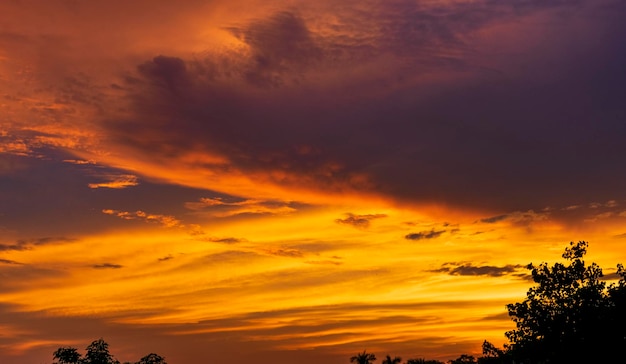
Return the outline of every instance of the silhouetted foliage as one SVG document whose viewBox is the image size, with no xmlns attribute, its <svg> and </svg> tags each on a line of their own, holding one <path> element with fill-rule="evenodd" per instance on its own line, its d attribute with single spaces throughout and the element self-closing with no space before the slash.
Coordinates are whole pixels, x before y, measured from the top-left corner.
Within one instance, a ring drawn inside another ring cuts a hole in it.
<svg viewBox="0 0 626 364">
<path fill-rule="evenodd" d="M 400 364 L 402 360 L 400 357 L 396 357 L 392 358 L 388 354 L 384 360 L 383 358 L 382 364 Z"/>
<path fill-rule="evenodd" d="M 510 360 L 506 360 L 505 351 L 495 346 L 489 342 L 485 340 L 482 345 L 482 350 L 483 356 L 478 358 L 477 361 L 478 364 L 491 364 L 510 363 Z"/>
<path fill-rule="evenodd" d="M 67 347 L 62 347 L 56 350 L 53 354 L 53 359 L 59 360 L 53 364 L 121 364 L 109 353 L 108 344 L 102 338 L 92 342 L 86 349 L 86 353 L 84 357 L 81 356 L 75 348 Z M 156 354 L 152 353 L 141 358 L 140 361 L 134 364 L 167 364 L 164 358 Z M 123 364 L 133 364 L 128 361 Z"/>
<path fill-rule="evenodd" d="M 86 349 L 85 357 L 82 361 L 82 363 L 87 364 L 120 364 L 109 352 L 108 348 L 108 344 L 102 338 L 92 342 Z"/>
<path fill-rule="evenodd" d="M 530 363 L 548 363 L 605 362 L 612 358 L 623 357 L 623 349 L 626 345 L 626 329 L 624 317 L 626 292 L 625 273 L 622 265 L 618 266 L 619 283 L 608 286 L 602 279 L 602 270 L 596 263 L 586 266 L 583 259 L 589 243 L 582 241 L 576 244 L 572 242 L 562 256 L 569 264 L 556 263 L 551 267 L 544 263 L 537 266 L 529 265 L 535 285 L 528 290 L 526 299 L 522 302 L 506 305 L 509 313 L 517 328 L 505 333 L 510 342 L 505 346 L 506 352 L 501 354 L 519 362 Z"/>
<path fill-rule="evenodd" d="M 353 362 L 357 364 L 371 364 L 372 362 L 376 360 L 376 358 L 374 354 L 370 353 L 367 353 L 364 349 L 363 353 L 360 353 L 350 358 L 350 362 Z"/>
<path fill-rule="evenodd" d="M 474 356 L 463 354 L 456 359 L 448 361 L 449 364 L 476 364 L 477 362 Z"/>
<path fill-rule="evenodd" d="M 427 360 L 423 358 L 419 358 L 421 359 L 411 359 L 407 360 L 406 364 L 446 364 L 442 362 L 437 360 Z"/>
<path fill-rule="evenodd" d="M 556 263 L 550 267 L 546 262 L 536 266 L 531 263 L 527 267 L 531 272 L 535 285 L 528 290 L 526 297 L 523 302 L 506 305 L 509 315 L 516 324 L 516 329 L 506 332 L 509 342 L 502 350 L 485 340 L 482 345 L 483 355 L 479 359 L 465 353 L 447 364 L 507 364 L 514 363 L 537 364 L 624 362 L 626 353 L 626 270 L 622 264 L 618 264 L 616 275 L 619 282 L 608 285 L 603 278 L 603 271 L 595 262 L 587 266 L 583 258 L 587 251 L 588 243 L 581 241 L 577 243 L 572 242 L 562 255 L 567 263 Z M 375 356 L 364 352 L 350 359 L 358 364 L 371 364 Z M 438 360 L 408 359 L 405 364 L 444 364 Z M 400 358 L 392 359 L 388 354 L 382 364 L 400 364 Z"/>
<path fill-rule="evenodd" d="M 141 358 L 139 362 L 136 363 L 138 364 L 167 364 L 163 357 L 153 353 L 150 353 L 150 354 Z"/>
<path fill-rule="evenodd" d="M 80 362 L 81 356 L 75 348 L 67 347 L 62 347 L 58 349 L 53 353 L 53 359 L 58 359 L 58 362 L 54 362 L 54 364 L 77 364 Z"/>
</svg>

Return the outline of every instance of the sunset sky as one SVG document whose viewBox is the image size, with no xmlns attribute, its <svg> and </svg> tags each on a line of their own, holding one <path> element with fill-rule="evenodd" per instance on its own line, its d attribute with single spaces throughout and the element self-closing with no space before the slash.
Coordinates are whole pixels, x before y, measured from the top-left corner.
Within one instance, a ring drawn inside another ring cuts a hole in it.
<svg viewBox="0 0 626 364">
<path fill-rule="evenodd" d="M 342 364 L 364 349 L 379 356 L 449 360 L 465 353 L 478 356 L 484 339 L 502 346 L 505 332 L 513 328 L 504 305 L 523 300 L 529 285 L 526 264 L 557 261 L 570 241 L 589 240 L 588 261 L 598 262 L 609 276 L 626 257 L 626 4 L 620 0 L 362 0 L 356 1 L 254 0 L 0 0 L 0 364 L 49 364 L 60 345 L 83 349 L 94 339 L 103 338 L 119 361 L 134 361 L 154 351 L 170 363 Z"/>
</svg>

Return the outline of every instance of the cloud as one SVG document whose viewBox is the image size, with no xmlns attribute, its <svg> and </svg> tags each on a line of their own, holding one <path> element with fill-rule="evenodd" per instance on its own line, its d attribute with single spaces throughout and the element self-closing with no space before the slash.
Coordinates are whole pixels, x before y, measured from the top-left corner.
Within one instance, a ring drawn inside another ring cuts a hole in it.
<svg viewBox="0 0 626 364">
<path fill-rule="evenodd" d="M 221 238 L 213 237 L 209 237 L 211 238 L 200 239 L 202 240 L 219 243 L 228 244 L 235 244 L 248 241 L 246 239 L 231 237 L 225 237 Z"/>
<path fill-rule="evenodd" d="M 16 261 L 7 259 L 6 259 L 0 259 L 0 263 L 4 264 L 13 265 L 20 265 L 23 264 Z"/>
<path fill-rule="evenodd" d="M 97 163 L 96 161 L 92 160 L 71 159 L 66 159 L 62 162 L 78 165 L 96 165 Z"/>
<path fill-rule="evenodd" d="M 586 222 L 595 222 L 602 219 L 606 219 L 611 217 L 615 215 L 613 212 L 602 212 L 604 213 L 599 213 L 585 219 L 583 220 Z"/>
<path fill-rule="evenodd" d="M 322 55 L 322 50 L 315 42 L 310 31 L 302 18 L 295 13 L 286 11 L 276 13 L 267 19 L 258 20 L 243 26 L 228 28 L 236 37 L 249 46 L 250 52 L 250 63 L 245 66 L 242 73 L 246 81 L 254 85 L 263 87 L 280 86 L 287 82 L 291 82 L 299 77 L 299 70 L 320 59 Z"/>
<path fill-rule="evenodd" d="M 290 248 L 271 248 L 269 249 L 264 249 L 263 251 L 268 254 L 277 256 L 295 258 L 299 258 L 304 256 L 303 252 L 299 250 Z"/>
<path fill-rule="evenodd" d="M 406 234 L 405 239 L 410 240 L 414 240 L 433 239 L 437 238 L 441 235 L 447 231 L 445 230 L 441 230 L 437 231 L 433 229 L 430 231 L 424 231 L 416 233 Z"/>
<path fill-rule="evenodd" d="M 368 214 L 360 215 L 349 213 L 346 214 L 347 217 L 343 219 L 337 219 L 334 221 L 340 224 L 350 225 L 360 229 L 365 229 L 369 228 L 372 220 L 388 217 L 386 214 Z"/>
<path fill-rule="evenodd" d="M 140 210 L 134 212 L 122 211 L 110 209 L 103 209 L 102 212 L 103 214 L 115 216 L 125 220 L 140 220 L 152 223 L 156 223 L 169 228 L 176 227 L 184 227 L 181 221 L 170 215 L 149 214 Z"/>
<path fill-rule="evenodd" d="M 0 244 L 0 251 L 16 251 L 29 250 L 37 246 L 50 244 L 57 243 L 68 243 L 77 241 L 77 239 L 70 238 L 66 237 L 41 237 L 43 238 L 27 239 L 21 239 L 16 241 L 15 244 Z"/>
<path fill-rule="evenodd" d="M 487 218 L 484 218 L 480 220 L 480 222 L 487 223 L 495 223 L 506 219 L 510 216 L 506 214 L 502 214 L 504 215 L 499 215 Z"/>
<path fill-rule="evenodd" d="M 480 219 L 479 222 L 483 223 L 492 224 L 503 221 L 507 220 L 513 224 L 526 226 L 538 221 L 547 220 L 550 213 L 550 209 L 545 211 L 546 212 L 538 213 L 532 210 L 525 211 L 527 212 L 520 211 L 516 211 L 511 213 L 498 215 L 486 218 Z"/>
<path fill-rule="evenodd" d="M 525 268 L 525 266 L 519 265 L 507 265 L 499 267 L 486 265 L 482 266 L 477 266 L 470 263 L 455 263 L 451 262 L 449 263 L 444 263 L 441 268 L 430 271 L 433 272 L 437 272 L 446 273 L 451 275 L 470 276 L 485 276 L 498 277 L 515 273 L 521 269 Z"/>
<path fill-rule="evenodd" d="M 202 198 L 197 202 L 189 202 L 185 203 L 185 207 L 191 210 L 206 212 L 215 217 L 228 217 L 246 214 L 267 214 L 276 215 L 289 214 L 295 212 L 300 205 L 295 203 L 289 202 L 267 200 L 243 199 L 226 200 L 222 198 Z"/>
<path fill-rule="evenodd" d="M 552 19 L 565 29 L 578 29 L 581 13 L 570 12 L 575 3 L 563 1 L 547 5 L 518 1 L 499 3 L 481 1 L 445 4 L 396 2 L 380 5 L 375 12 L 345 10 L 336 14 L 333 24 L 326 16 L 315 21 L 304 12 L 283 12 L 224 27 L 244 45 L 223 53 L 207 51 L 194 59 L 160 55 L 139 65 L 134 81 L 125 85 L 131 117 L 110 118 L 105 126 L 112 145 L 121 145 L 129 156 L 156 164 L 191 167 L 193 158 L 207 158 L 202 165 L 207 184 L 229 194 L 237 190 L 225 180 L 236 176 L 240 192 L 263 187 L 284 197 L 291 190 L 308 189 L 331 193 L 352 192 L 385 194 L 403 202 L 443 203 L 495 209 L 527 209 L 562 203 L 565 197 L 559 182 L 582 166 L 602 170 L 602 181 L 619 181 L 621 172 L 612 167 L 612 157 L 622 149 L 615 139 L 620 123 L 607 121 L 601 135 L 608 144 L 599 144 L 574 164 L 566 146 L 551 142 L 563 137 L 556 132 L 569 117 L 561 112 L 564 100 L 578 96 L 572 90 L 590 88 L 604 80 L 616 87 L 619 81 L 611 79 L 595 57 L 576 57 L 570 68 L 555 71 L 548 65 L 572 58 L 567 44 L 555 36 L 545 21 L 538 29 L 534 17 L 549 17 L 551 9 L 563 9 L 562 18 Z M 599 46 L 608 58 L 618 41 L 609 33 L 597 33 L 605 41 L 571 40 L 587 50 Z M 584 174 L 570 181 L 570 189 L 601 197 L 604 189 L 589 189 L 590 178 Z M 567 82 L 545 81 L 539 92 L 523 71 L 515 71 L 517 62 L 523 62 L 536 80 L 545 75 L 564 78 Z M 595 145 L 599 142 L 585 139 L 586 120 L 579 127 L 566 130 L 567 138 Z M 488 33 L 509 47 L 495 55 L 481 37 Z M 538 42 L 517 38 L 532 26 L 534 34 L 549 35 Z M 549 62 L 524 49 L 547 49 Z M 587 102 L 588 112 L 598 116 L 606 111 Z M 541 102 L 557 94 L 559 103 Z M 619 109 L 616 99 L 603 99 Z M 436 88 L 427 98 L 422 90 Z M 509 89 L 507 77 L 518 83 Z M 432 73 L 428 81 L 418 75 Z M 454 87 L 448 85 L 447 79 L 455 79 Z M 614 145 L 611 153 L 602 145 Z M 266 89 L 263 94 L 254 90 L 259 87 Z M 584 103 L 567 104 L 581 108 Z"/>
<path fill-rule="evenodd" d="M 117 189 L 121 189 L 139 185 L 137 176 L 126 174 L 121 175 L 112 175 L 100 176 L 107 180 L 106 182 L 90 183 L 87 186 L 92 189 L 104 188 Z"/>
<path fill-rule="evenodd" d="M 123 268 L 123 266 L 118 264 L 106 263 L 102 263 L 104 264 L 98 264 L 92 265 L 92 268 L 97 269 L 118 269 Z"/>
</svg>

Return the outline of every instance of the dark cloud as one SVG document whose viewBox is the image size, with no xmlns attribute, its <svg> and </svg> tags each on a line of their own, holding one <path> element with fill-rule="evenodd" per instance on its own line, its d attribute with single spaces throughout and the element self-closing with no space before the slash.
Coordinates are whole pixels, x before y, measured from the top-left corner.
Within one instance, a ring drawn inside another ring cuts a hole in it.
<svg viewBox="0 0 626 364">
<path fill-rule="evenodd" d="M 13 264 L 17 265 L 21 265 L 22 264 L 18 262 L 13 260 L 5 259 L 0 259 L 0 263 L 5 264 L 13 265 Z"/>
<path fill-rule="evenodd" d="M 18 251 L 30 249 L 28 247 L 22 244 L 0 244 L 0 251 Z"/>
<path fill-rule="evenodd" d="M 446 273 L 451 275 L 470 276 L 484 276 L 499 277 L 505 275 L 511 275 L 526 267 L 521 265 L 507 265 L 502 267 L 485 265 L 483 266 L 477 266 L 470 263 L 444 263 L 440 269 L 432 270 L 432 272 L 437 272 Z"/>
<path fill-rule="evenodd" d="M 230 237 L 218 238 L 213 237 L 205 239 L 208 241 L 226 244 L 235 244 L 246 241 L 246 239 L 245 239 Z"/>
<path fill-rule="evenodd" d="M 522 0 L 509 2 L 483 1 L 437 5 L 430 3 L 389 2 L 372 12 L 353 10 L 350 21 L 341 22 L 327 35 L 310 26 L 302 15 L 286 12 L 228 29 L 250 47 L 250 54 L 204 54 L 195 61 L 161 55 L 139 66 L 135 83 L 126 85 L 133 117 L 112 118 L 105 123 L 113 141 L 156 161 L 198 151 L 226 157 L 223 163 L 208 163 L 203 167 L 216 173 L 234 171 L 263 175 L 264 180 L 285 187 L 305 187 L 334 192 L 353 190 L 386 194 L 403 203 L 443 203 L 491 211 L 513 211 L 567 204 L 568 199 L 605 200 L 625 198 L 622 186 L 626 172 L 619 167 L 626 148 L 620 137 L 626 132 L 626 110 L 624 106 L 626 48 L 618 35 L 626 29 L 620 17 L 626 9 L 611 2 L 563 1 L 544 3 Z M 351 73 L 356 65 L 372 72 Z M 483 34 L 492 34 L 494 41 L 484 41 Z M 274 86 L 259 94 L 258 87 Z M 336 81 L 326 84 L 329 72 Z"/>
<path fill-rule="evenodd" d="M 153 81 L 155 86 L 164 88 L 176 94 L 179 89 L 187 87 L 189 83 L 186 63 L 182 60 L 176 57 L 158 56 L 149 61 L 137 67 L 139 73 L 149 80 Z"/>
<path fill-rule="evenodd" d="M 388 216 L 384 214 L 372 214 L 358 215 L 350 213 L 346 213 L 347 217 L 343 219 L 336 219 L 335 222 L 342 224 L 350 225 L 361 229 L 365 229 L 369 228 L 372 220 L 383 218 Z"/>
<path fill-rule="evenodd" d="M 92 268 L 97 269 L 118 269 L 123 268 L 123 266 L 118 264 L 106 263 L 102 263 L 104 264 L 100 264 L 92 265 Z"/>
<path fill-rule="evenodd" d="M 301 68 L 321 58 L 322 52 L 313 39 L 311 33 L 301 17 L 294 13 L 285 11 L 277 13 L 268 19 L 258 20 L 242 27 L 234 27 L 228 28 L 235 36 L 250 46 L 252 52 L 250 63 L 243 72 L 245 79 L 252 84 L 264 87 L 271 86 L 281 86 L 285 81 L 286 76 L 290 82 L 301 77 L 300 72 Z"/>
<path fill-rule="evenodd" d="M 480 222 L 485 223 L 494 223 L 505 220 L 506 219 L 510 216 L 506 214 L 502 214 L 502 215 L 493 216 L 488 218 L 484 218 L 480 220 Z"/>
<path fill-rule="evenodd" d="M 437 231 L 433 229 L 430 231 L 424 231 L 416 233 L 406 234 L 405 239 L 410 240 L 414 240 L 433 239 L 438 237 L 447 231 L 445 230 L 441 230 Z"/>
<path fill-rule="evenodd" d="M 57 243 L 65 243 L 74 242 L 78 239 L 63 237 L 42 237 L 44 238 L 26 239 L 22 239 L 18 240 L 13 244 L 0 244 L 0 251 L 10 251 L 12 250 L 17 251 L 28 250 L 34 247 L 42 245 Z"/>
<path fill-rule="evenodd" d="M 277 256 L 295 258 L 299 258 L 304 256 L 303 252 L 299 250 L 290 248 L 277 248 L 275 249 L 269 249 L 263 250 L 268 254 Z"/>
</svg>

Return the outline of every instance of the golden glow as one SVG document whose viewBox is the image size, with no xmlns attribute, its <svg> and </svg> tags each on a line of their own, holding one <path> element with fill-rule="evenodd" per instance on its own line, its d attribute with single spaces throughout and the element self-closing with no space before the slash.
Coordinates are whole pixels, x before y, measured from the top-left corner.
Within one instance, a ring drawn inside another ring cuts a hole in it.
<svg viewBox="0 0 626 364">
<path fill-rule="evenodd" d="M 426 213 L 368 204 L 367 208 L 344 206 L 241 219 L 198 227 L 193 234 L 184 224 L 147 224 L 145 229 L 84 237 L 75 242 L 41 246 L 34 250 L 15 251 L 3 256 L 20 264 L 58 271 L 58 275 L 36 277 L 23 282 L 19 289 L 1 294 L 0 300 L 16 304 L 26 311 L 44 311 L 54 315 L 111 317 L 115 322 L 127 325 L 153 325 L 216 322 L 212 326 L 175 330 L 172 334 L 181 335 L 236 332 L 252 341 L 261 338 L 275 343 L 276 350 L 356 344 L 364 339 L 391 343 L 441 335 L 451 342 L 479 337 L 501 344 L 503 332 L 512 327 L 504 315 L 504 304 L 521 300 L 529 282 L 512 276 L 454 275 L 442 270 L 447 264 L 502 267 L 555 258 L 567 239 L 561 227 L 538 217 L 528 227 L 509 222 L 482 223 L 469 216 L 456 224 L 433 219 Z M 378 216 L 365 228 L 337 222 L 347 216 L 339 211 L 350 211 L 355 216 Z M 437 238 L 411 241 L 404 236 L 421 231 L 443 231 Z M 236 243 L 221 243 L 209 237 L 244 237 Z M 605 257 L 605 245 L 593 245 L 592 257 Z M 131 217 L 148 219 L 150 214 L 137 211 Z M 306 331 L 290 332 L 289 327 L 309 327 Z M 413 319 L 394 322 L 398 315 Z M 267 337 L 268 329 L 278 332 Z M 108 209 L 107 214 L 120 213 Z"/>
<path fill-rule="evenodd" d="M 488 171 L 512 171 L 504 154 L 502 160 L 486 158 L 485 166 L 456 173 L 457 165 L 441 166 L 461 156 L 419 161 L 424 153 L 447 153 L 465 129 L 479 135 L 493 133 L 494 145 L 475 144 L 467 160 L 497 153 L 509 139 L 534 141 L 539 133 L 509 129 L 505 103 L 481 115 L 456 115 L 444 99 L 463 100 L 464 92 L 484 91 L 489 102 L 497 89 L 511 84 L 539 90 L 538 84 L 526 84 L 529 75 L 540 80 L 562 57 L 532 65 L 545 49 L 556 53 L 578 42 L 553 48 L 542 33 L 554 15 L 551 10 L 533 12 L 534 2 L 523 9 L 471 0 L 417 1 L 415 8 L 401 7 L 412 2 L 278 0 L 215 1 L 190 0 L 176 3 L 159 0 L 68 2 L 68 1 L 0 1 L 0 186 L 34 195 L 12 200 L 13 190 L 0 194 L 0 358 L 62 345 L 79 345 L 93 332 L 63 331 L 55 340 L 45 340 L 40 331 L 48 333 L 59 327 L 91 327 L 142 337 L 135 333 L 147 328 L 175 346 L 190 341 L 244 344 L 275 352 L 320 350 L 347 358 L 362 349 L 447 360 L 462 353 L 479 355 L 483 339 L 501 345 L 504 332 L 513 327 L 504 305 L 521 300 L 531 283 L 525 277 L 527 263 L 556 262 L 569 240 L 590 240 L 588 260 L 597 262 L 610 274 L 617 262 L 626 262 L 625 238 L 626 201 L 566 201 L 564 206 L 505 211 L 485 201 L 494 177 Z M 445 178 L 464 175 L 484 183 L 483 195 L 455 202 L 459 196 L 445 191 L 448 181 L 435 180 L 439 169 L 452 168 Z M 442 182 L 440 193 L 410 195 L 414 187 L 388 181 L 385 171 Z M 141 73 L 158 56 L 180 61 L 181 69 Z M 303 42 L 320 52 L 296 54 L 289 42 Z M 621 117 L 621 109 L 609 110 L 608 120 Z M 574 26 L 560 28 L 550 36 L 558 38 Z M 254 135 L 255 126 L 269 129 L 267 135 Z M 461 11 L 478 2 L 475 15 Z M 510 154 L 522 159 L 525 145 Z M 276 15 L 292 14 L 283 24 Z M 543 117 L 561 114 L 547 108 Z M 253 76 L 268 77 L 257 85 Z M 385 127 L 400 130 L 386 135 Z M 542 176 L 556 185 L 553 175 Z M 486 165 L 495 160 L 502 168 Z"/>
</svg>

